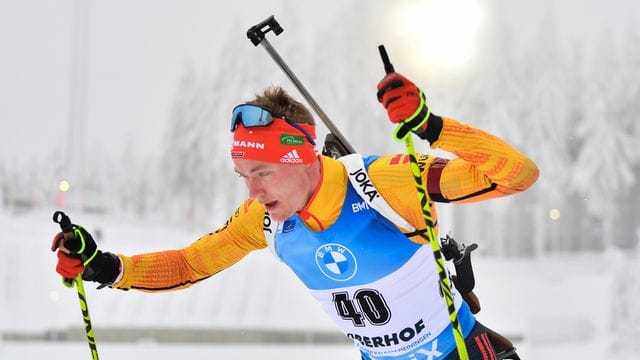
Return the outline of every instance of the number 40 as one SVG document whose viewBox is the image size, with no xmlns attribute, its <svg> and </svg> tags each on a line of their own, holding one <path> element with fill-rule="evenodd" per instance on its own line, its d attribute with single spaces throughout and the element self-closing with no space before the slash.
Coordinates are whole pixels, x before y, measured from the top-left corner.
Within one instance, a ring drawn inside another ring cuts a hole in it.
<svg viewBox="0 0 640 360">
<path fill-rule="evenodd" d="M 352 321 L 354 326 L 361 327 L 365 326 L 364 317 L 373 325 L 378 326 L 386 324 L 390 319 L 391 314 L 388 306 L 382 295 L 377 290 L 371 289 L 361 289 L 355 292 L 353 300 L 349 299 L 349 292 L 338 292 L 333 294 L 333 299 L 338 315 L 343 319 Z"/>
</svg>

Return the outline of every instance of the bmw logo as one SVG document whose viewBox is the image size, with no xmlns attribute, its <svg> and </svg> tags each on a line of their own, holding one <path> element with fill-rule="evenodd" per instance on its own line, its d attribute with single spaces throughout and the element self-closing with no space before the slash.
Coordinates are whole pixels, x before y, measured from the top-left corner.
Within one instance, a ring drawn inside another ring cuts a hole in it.
<svg viewBox="0 0 640 360">
<path fill-rule="evenodd" d="M 333 243 L 320 246 L 316 251 L 316 262 L 318 267 L 325 276 L 336 281 L 346 281 L 354 277 L 357 271 L 357 261 L 352 251 L 342 245 Z"/>
</svg>

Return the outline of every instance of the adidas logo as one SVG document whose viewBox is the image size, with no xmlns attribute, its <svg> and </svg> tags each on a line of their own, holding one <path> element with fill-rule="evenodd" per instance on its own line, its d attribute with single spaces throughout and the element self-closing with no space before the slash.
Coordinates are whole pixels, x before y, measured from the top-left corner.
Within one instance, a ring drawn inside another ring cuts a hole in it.
<svg viewBox="0 0 640 360">
<path fill-rule="evenodd" d="M 302 163 L 302 160 L 295 149 L 280 157 L 280 162 L 282 163 Z"/>
</svg>

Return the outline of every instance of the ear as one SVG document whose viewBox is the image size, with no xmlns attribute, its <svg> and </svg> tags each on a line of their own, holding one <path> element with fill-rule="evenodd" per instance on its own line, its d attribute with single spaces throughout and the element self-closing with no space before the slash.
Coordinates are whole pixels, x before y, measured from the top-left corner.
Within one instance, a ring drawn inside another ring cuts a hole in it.
<svg viewBox="0 0 640 360">
<path fill-rule="evenodd" d="M 307 164 L 302 164 L 303 167 L 304 165 L 304 170 L 305 174 L 311 178 L 319 177 L 322 168 L 320 159 L 316 157 L 316 159 L 313 163 Z"/>
</svg>

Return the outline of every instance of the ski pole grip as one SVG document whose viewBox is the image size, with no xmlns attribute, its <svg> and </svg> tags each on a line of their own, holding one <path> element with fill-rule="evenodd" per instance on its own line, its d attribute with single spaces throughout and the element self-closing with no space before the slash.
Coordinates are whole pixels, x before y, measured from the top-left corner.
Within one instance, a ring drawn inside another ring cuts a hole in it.
<svg viewBox="0 0 640 360">
<path fill-rule="evenodd" d="M 66 240 L 69 236 L 73 236 L 73 229 L 72 224 L 69 217 L 63 212 L 61 211 L 56 211 L 53 215 L 53 221 L 58 224 L 59 224 L 61 229 L 64 234 Z"/>
<path fill-rule="evenodd" d="M 53 221 L 58 224 L 59 224 L 64 236 L 64 240 L 68 240 L 73 238 L 74 234 L 73 227 L 69 217 L 65 213 L 61 211 L 56 211 L 53 215 Z M 75 279 L 63 278 L 62 281 L 65 286 L 69 288 L 73 287 Z M 81 275 L 79 275 L 79 276 L 81 280 Z"/>
<path fill-rule="evenodd" d="M 395 72 L 394 68 L 391 62 L 390 61 L 384 45 L 379 45 L 378 47 L 380 55 L 382 59 L 384 66 L 386 74 L 390 73 Z"/>
<path fill-rule="evenodd" d="M 265 36 L 265 34 L 272 30 L 276 36 L 283 32 L 283 29 L 280 25 L 275 18 L 273 14 L 270 17 L 248 29 L 247 36 L 256 47 L 261 43 Z"/>
</svg>

